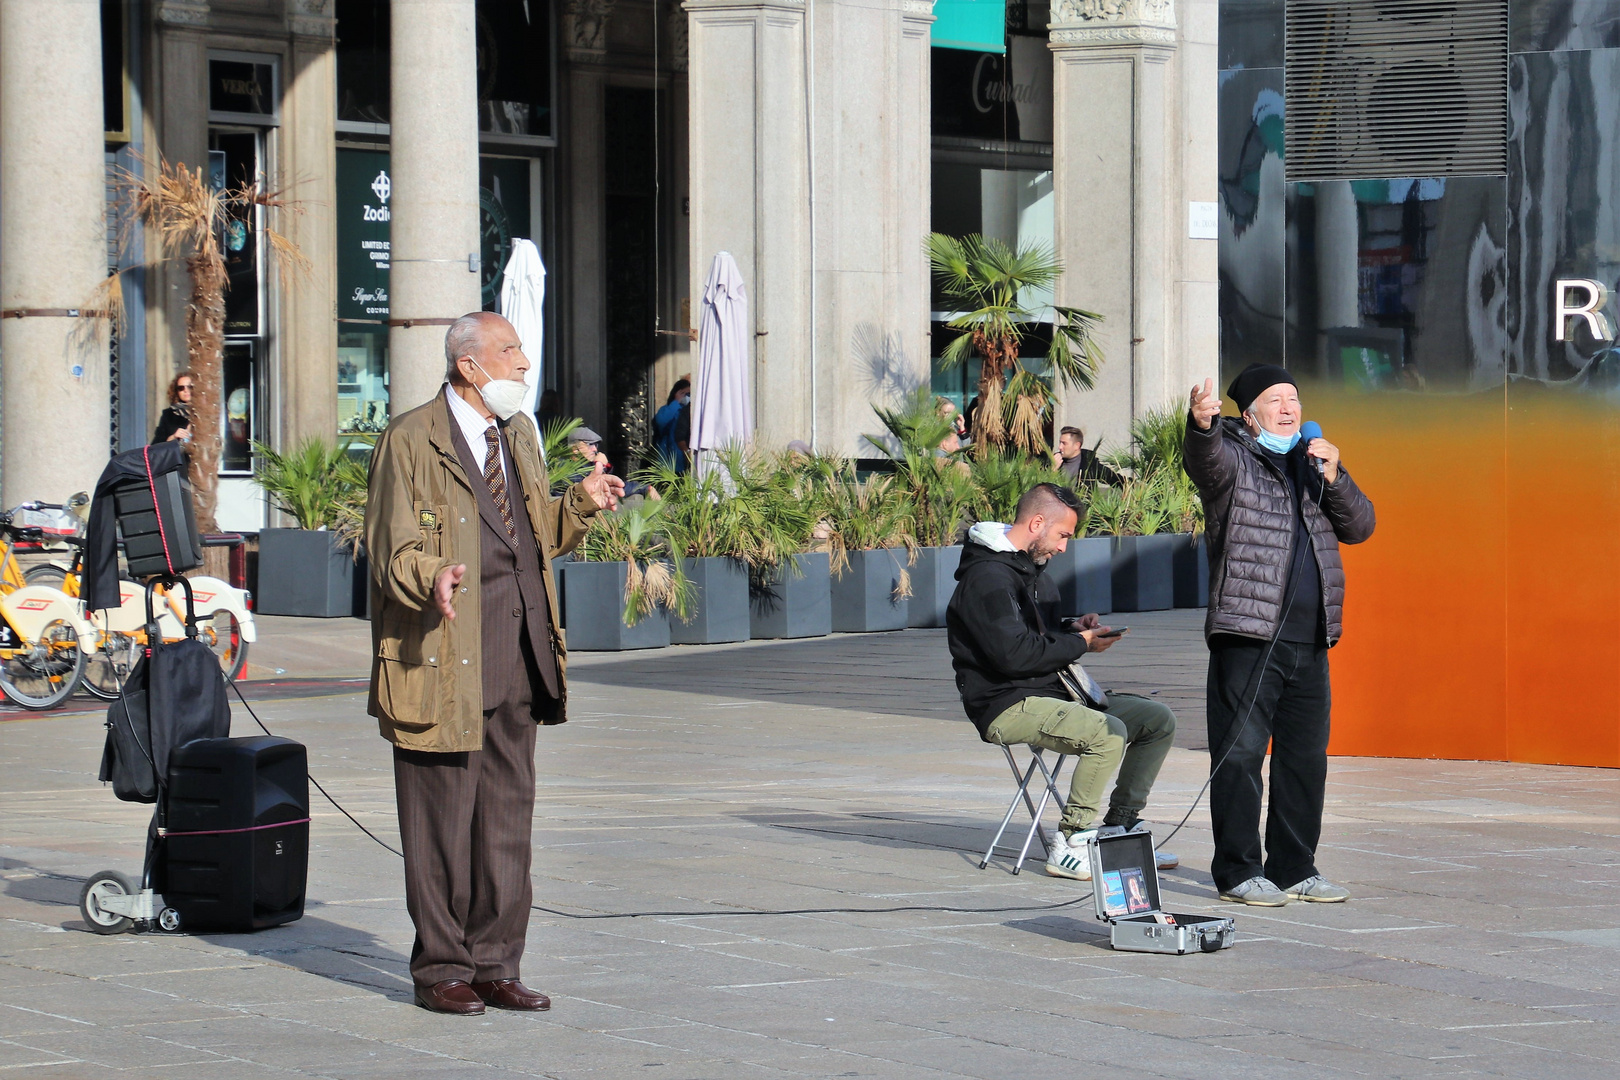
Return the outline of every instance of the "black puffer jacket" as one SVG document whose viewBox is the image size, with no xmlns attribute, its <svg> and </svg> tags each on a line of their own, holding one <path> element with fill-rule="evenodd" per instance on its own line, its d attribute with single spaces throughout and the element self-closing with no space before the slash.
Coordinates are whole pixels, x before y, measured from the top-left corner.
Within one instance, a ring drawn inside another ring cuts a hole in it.
<svg viewBox="0 0 1620 1080">
<path fill-rule="evenodd" d="M 1068 698 L 1057 675 L 1087 651 L 1085 638 L 1047 623 L 1054 607 L 1040 593 L 1042 571 L 1024 551 L 998 550 L 977 541 L 970 531 L 956 575 L 958 583 L 947 610 L 948 643 L 965 712 L 982 736 L 996 716 L 1025 698 L 1036 696 Z M 974 527 L 975 531 L 1000 528 L 992 523 Z"/>
<path fill-rule="evenodd" d="M 1205 432 L 1188 416 L 1184 467 L 1200 491 L 1204 506 L 1210 565 L 1210 598 L 1205 636 L 1222 633 L 1269 640 L 1277 632 L 1293 550 L 1298 512 L 1289 480 L 1267 457 L 1239 419 L 1223 416 Z M 1303 510 L 1320 573 L 1328 645 L 1341 638 L 1345 576 L 1338 544 L 1364 542 L 1375 531 L 1375 509 L 1341 464 L 1337 481 L 1326 486 L 1312 470 Z"/>
</svg>

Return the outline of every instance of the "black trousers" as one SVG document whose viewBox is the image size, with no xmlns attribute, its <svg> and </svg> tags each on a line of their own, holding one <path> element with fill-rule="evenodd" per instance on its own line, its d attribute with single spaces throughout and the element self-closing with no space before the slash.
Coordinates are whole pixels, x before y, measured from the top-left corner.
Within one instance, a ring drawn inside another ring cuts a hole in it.
<svg viewBox="0 0 1620 1080">
<path fill-rule="evenodd" d="M 1207 720 L 1212 769 L 1230 746 L 1230 753 L 1213 775 L 1209 791 L 1215 850 L 1211 870 L 1216 886 L 1224 891 L 1258 875 L 1285 889 L 1318 873 L 1314 860 L 1322 823 L 1332 696 L 1326 647 L 1277 641 L 1263 672 L 1256 669 L 1269 643 L 1245 639 L 1212 642 L 1207 689 Z M 1271 747 L 1270 794 L 1263 860 L 1259 828 L 1263 790 L 1262 771 L 1269 742 Z"/>
</svg>

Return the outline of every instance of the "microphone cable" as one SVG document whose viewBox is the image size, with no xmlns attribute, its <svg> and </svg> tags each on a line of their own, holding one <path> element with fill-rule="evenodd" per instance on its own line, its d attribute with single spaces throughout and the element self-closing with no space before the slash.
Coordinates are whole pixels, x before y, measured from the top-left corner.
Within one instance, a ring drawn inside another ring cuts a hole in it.
<svg viewBox="0 0 1620 1080">
<path fill-rule="evenodd" d="M 760 916 L 786 916 L 836 914 L 945 913 L 954 914 L 992 914 L 1048 912 L 1072 907 L 1092 899 L 1094 892 L 1088 892 L 1078 897 L 1053 904 L 1034 904 L 993 907 L 964 907 L 945 905 L 901 905 L 885 907 L 814 907 L 787 909 L 743 910 L 664 910 L 592 913 L 575 912 L 533 904 L 529 910 L 573 920 L 608 920 L 650 918 L 690 918 Z M 329 802 L 363 833 L 387 851 L 403 859 L 403 852 L 386 843 L 342 806 L 306 769 L 306 777 Z M 253 720 L 267 736 L 275 737 L 247 701 L 235 679 L 226 679 Z"/>
</svg>

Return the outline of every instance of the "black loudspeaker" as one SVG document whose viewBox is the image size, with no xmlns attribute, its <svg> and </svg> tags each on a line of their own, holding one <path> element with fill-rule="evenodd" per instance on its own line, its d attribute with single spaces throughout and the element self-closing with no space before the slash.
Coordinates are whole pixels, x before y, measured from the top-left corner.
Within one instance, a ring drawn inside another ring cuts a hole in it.
<svg viewBox="0 0 1620 1080">
<path fill-rule="evenodd" d="M 306 749 L 302 744 L 280 737 L 197 739 L 178 748 L 171 757 L 167 798 L 167 832 L 162 855 L 162 891 L 166 904 L 179 912 L 182 930 L 208 929 L 243 932 L 276 926 L 302 918 L 305 899 L 309 842 L 309 804 Z"/>
<path fill-rule="evenodd" d="M 138 579 L 160 574 L 181 573 L 203 565 L 203 548 L 195 517 L 192 487 L 183 468 L 154 476 L 149 484 L 145 477 L 118 485 L 113 491 L 116 519 L 124 542 L 130 576 Z"/>
</svg>

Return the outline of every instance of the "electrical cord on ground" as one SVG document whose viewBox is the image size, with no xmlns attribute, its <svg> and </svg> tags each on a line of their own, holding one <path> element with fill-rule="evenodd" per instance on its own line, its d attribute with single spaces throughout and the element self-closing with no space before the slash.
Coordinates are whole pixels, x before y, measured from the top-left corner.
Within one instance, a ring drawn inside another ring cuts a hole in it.
<svg viewBox="0 0 1620 1080">
<path fill-rule="evenodd" d="M 403 853 L 389 845 L 360 822 L 329 794 L 321 784 L 305 770 L 309 781 L 331 804 L 357 827 L 379 845 L 396 856 L 403 858 Z M 242 693 L 235 679 L 227 679 L 231 686 L 255 723 L 269 736 L 274 736 L 258 716 Z"/>
<path fill-rule="evenodd" d="M 1248 683 L 1252 688 L 1248 706 L 1236 730 L 1210 770 L 1209 774 L 1186 813 L 1171 832 L 1161 839 L 1155 837 L 1155 846 L 1166 844 L 1184 827 L 1208 790 L 1216 774 L 1241 739 L 1257 702 L 1259 690 L 1264 678 L 1265 671 L 1295 599 L 1297 581 L 1290 568 L 1289 582 L 1279 620 L 1265 652 L 1249 676 Z M 1319 512 L 1326 485 L 1325 478 L 1316 497 L 1315 505 Z"/>
<path fill-rule="evenodd" d="M 963 914 L 995 914 L 1052 911 L 1070 907 L 1090 900 L 1093 894 L 1089 892 L 1072 900 L 1056 903 L 983 908 L 940 905 L 906 905 L 878 908 L 842 907 L 755 910 L 651 911 L 592 913 L 574 912 L 532 904 L 531 910 L 575 920 L 606 920 L 648 918 L 689 918 L 758 916 L 783 916 L 829 914 L 878 914 L 920 912 Z M 365 834 L 386 850 L 403 859 L 403 853 L 384 842 L 343 807 L 311 775 L 309 780 L 331 804 Z M 227 679 L 232 688 L 254 721 L 266 735 L 274 736 L 248 703 L 235 679 Z"/>
</svg>

